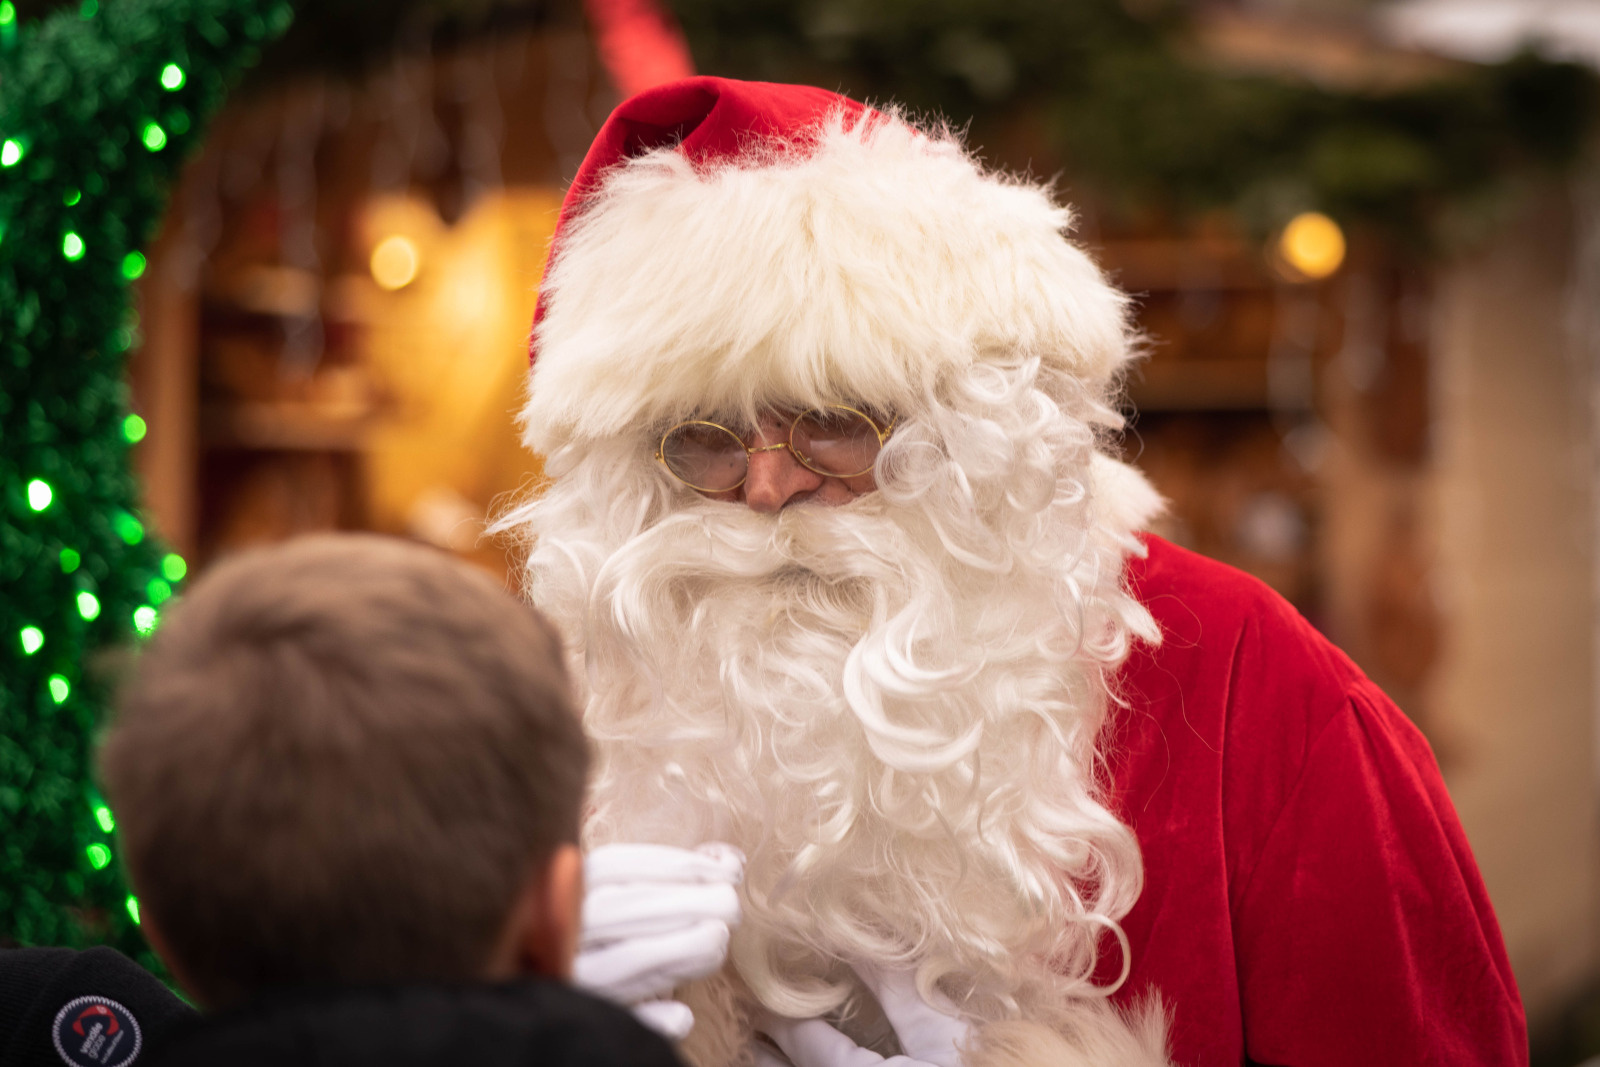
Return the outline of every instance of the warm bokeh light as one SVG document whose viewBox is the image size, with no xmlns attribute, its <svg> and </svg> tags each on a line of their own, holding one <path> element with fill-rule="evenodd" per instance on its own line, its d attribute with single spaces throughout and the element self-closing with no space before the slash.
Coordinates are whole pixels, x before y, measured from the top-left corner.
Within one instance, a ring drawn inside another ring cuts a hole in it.
<svg viewBox="0 0 1600 1067">
<path fill-rule="evenodd" d="M 1318 280 L 1328 277 L 1338 270 L 1345 257 L 1346 243 L 1342 230 L 1334 220 L 1319 212 L 1305 212 L 1293 218 L 1285 228 L 1279 240 L 1278 249 L 1283 262 L 1305 279 Z"/>
<path fill-rule="evenodd" d="M 372 254 L 370 262 L 371 273 L 379 285 L 388 290 L 398 290 L 411 283 L 416 277 L 420 267 L 420 253 L 414 241 L 402 235 L 392 235 L 379 242 Z"/>
</svg>

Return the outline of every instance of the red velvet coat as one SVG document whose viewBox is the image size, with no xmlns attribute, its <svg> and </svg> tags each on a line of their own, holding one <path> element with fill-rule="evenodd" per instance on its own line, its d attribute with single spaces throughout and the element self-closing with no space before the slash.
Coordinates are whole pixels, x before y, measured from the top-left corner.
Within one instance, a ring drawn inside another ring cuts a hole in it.
<svg viewBox="0 0 1600 1067">
<path fill-rule="evenodd" d="M 1276 594 L 1250 577 L 1151 537 L 1148 559 L 1131 563 L 1132 587 L 1162 628 L 1164 644 L 1135 652 L 1120 675 L 1128 706 L 1115 715 L 1107 734 L 1115 809 L 1137 832 L 1147 869 L 1144 892 L 1124 924 L 1132 946 L 1132 969 L 1119 1003 L 1159 989 L 1172 1018 L 1172 1052 L 1183 1067 L 1259 1064 L 1310 1067 L 1527 1064 L 1524 1015 L 1495 916 L 1432 753 L 1417 730 L 1374 684 Z"/>
</svg>

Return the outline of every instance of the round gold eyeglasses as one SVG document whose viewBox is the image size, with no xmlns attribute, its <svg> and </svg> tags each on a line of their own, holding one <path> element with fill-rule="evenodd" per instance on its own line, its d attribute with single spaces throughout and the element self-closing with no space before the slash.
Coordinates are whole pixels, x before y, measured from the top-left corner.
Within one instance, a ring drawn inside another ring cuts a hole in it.
<svg viewBox="0 0 1600 1067">
<path fill-rule="evenodd" d="M 824 476 L 845 478 L 858 477 L 871 471 L 882 446 L 894 429 L 894 421 L 881 429 L 875 420 L 860 410 L 838 404 L 800 412 L 790 425 L 787 440 L 774 444 L 746 447 L 743 436 L 718 423 L 705 420 L 689 420 L 673 426 L 662 437 L 655 457 L 678 480 L 700 492 L 719 493 L 738 489 L 747 479 L 750 454 L 787 449 L 802 466 Z"/>
</svg>

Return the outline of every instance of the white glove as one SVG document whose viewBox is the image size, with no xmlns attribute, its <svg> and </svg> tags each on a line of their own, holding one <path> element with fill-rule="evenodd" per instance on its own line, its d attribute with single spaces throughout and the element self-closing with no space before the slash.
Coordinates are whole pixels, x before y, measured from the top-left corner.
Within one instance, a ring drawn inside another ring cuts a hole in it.
<svg viewBox="0 0 1600 1067">
<path fill-rule="evenodd" d="M 877 999 L 898 1038 L 904 1054 L 887 1059 L 859 1046 L 821 1019 L 792 1020 L 766 1012 L 758 1020 L 757 1029 L 768 1036 L 788 1058 L 793 1067 L 963 1067 L 961 1047 L 966 1043 L 970 1029 L 952 1002 L 936 992 L 931 1003 L 917 992 L 913 968 L 887 969 L 868 964 L 856 964 L 854 969 Z M 760 1049 L 757 1058 L 760 1067 L 780 1067 L 776 1057 Z"/>
<path fill-rule="evenodd" d="M 691 1010 L 679 1001 L 657 999 L 683 982 L 716 973 L 726 959 L 731 930 L 742 917 L 736 887 L 742 879 L 744 856 L 733 846 L 713 842 L 693 850 L 656 845 L 614 844 L 594 849 L 585 859 L 586 893 L 583 908 L 579 952 L 574 965 L 574 983 L 581 988 L 632 1008 L 639 1020 L 671 1039 L 682 1040 L 694 1025 Z"/>
</svg>

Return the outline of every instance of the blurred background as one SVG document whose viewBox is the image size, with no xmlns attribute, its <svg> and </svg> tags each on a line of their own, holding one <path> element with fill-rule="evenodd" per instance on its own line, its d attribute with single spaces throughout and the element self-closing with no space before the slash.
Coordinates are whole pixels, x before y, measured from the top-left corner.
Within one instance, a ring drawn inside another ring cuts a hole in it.
<svg viewBox="0 0 1600 1067">
<path fill-rule="evenodd" d="M 1500 917 L 1532 1023 L 1537 1063 L 1571 1065 L 1600 1052 L 1600 714 L 1596 480 L 1600 470 L 1600 174 L 1594 154 L 1600 4 L 1589 0 L 1217 0 L 926 0 L 329 0 L 309 5 L 230 99 L 175 190 L 129 320 L 135 454 L 151 525 L 196 568 L 244 545 L 325 529 L 371 529 L 427 540 L 509 576 L 509 547 L 484 537 L 485 520 L 541 476 L 514 428 L 539 275 L 564 188 L 609 109 L 629 92 L 693 72 L 811 83 L 949 120 L 992 165 L 1053 180 L 1079 211 L 1078 236 L 1136 302 L 1150 354 L 1129 380 L 1126 452 L 1172 501 L 1160 534 L 1263 577 L 1362 665 L 1422 727 L 1436 750 Z M 64 5 L 17 2 L 24 17 Z"/>
</svg>

